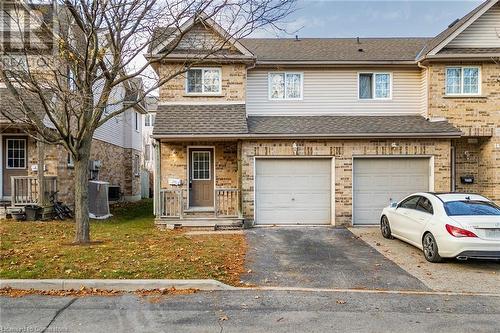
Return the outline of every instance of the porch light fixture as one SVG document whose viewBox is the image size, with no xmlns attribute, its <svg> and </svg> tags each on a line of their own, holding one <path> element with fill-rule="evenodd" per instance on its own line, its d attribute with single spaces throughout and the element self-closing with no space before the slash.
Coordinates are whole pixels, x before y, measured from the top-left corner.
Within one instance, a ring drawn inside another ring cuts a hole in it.
<svg viewBox="0 0 500 333">
<path fill-rule="evenodd" d="M 297 155 L 298 151 L 298 146 L 296 142 L 293 142 L 292 146 L 293 154 L 296 155 Z"/>
</svg>

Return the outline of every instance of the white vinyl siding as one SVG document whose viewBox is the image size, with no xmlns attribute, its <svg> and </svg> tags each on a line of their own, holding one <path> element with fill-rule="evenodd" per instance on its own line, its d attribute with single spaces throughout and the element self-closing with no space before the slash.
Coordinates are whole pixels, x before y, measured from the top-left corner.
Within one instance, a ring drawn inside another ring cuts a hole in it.
<svg viewBox="0 0 500 333">
<path fill-rule="evenodd" d="M 423 114 L 425 110 L 425 90 L 422 86 L 422 73 L 418 68 L 412 69 L 391 69 L 392 79 L 392 98 L 383 100 L 359 100 L 358 95 L 358 73 L 380 72 L 380 71 L 368 68 L 354 69 L 309 69 L 300 71 L 303 75 L 303 91 L 301 100 L 277 100 L 269 101 L 268 82 L 268 70 L 253 69 L 248 72 L 246 105 L 248 114 L 255 115 L 310 115 L 323 114 L 376 115 Z"/>
<path fill-rule="evenodd" d="M 478 48 L 496 48 L 500 47 L 500 3 L 497 3 L 462 32 L 449 43 L 445 46 L 448 48 L 465 48 L 469 47 Z"/>
<path fill-rule="evenodd" d="M 445 91 L 446 95 L 479 95 L 481 91 L 481 77 L 480 68 L 476 66 L 462 67 L 446 67 L 446 77 L 445 81 L 446 85 Z"/>
</svg>

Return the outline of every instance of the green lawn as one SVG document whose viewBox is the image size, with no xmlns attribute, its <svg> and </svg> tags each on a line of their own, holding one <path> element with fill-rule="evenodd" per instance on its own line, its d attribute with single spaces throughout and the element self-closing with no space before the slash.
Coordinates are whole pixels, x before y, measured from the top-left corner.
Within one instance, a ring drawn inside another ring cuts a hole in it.
<svg viewBox="0 0 500 333">
<path fill-rule="evenodd" d="M 156 228 L 153 222 L 151 199 L 136 203 L 113 208 L 114 216 L 108 221 L 91 221 L 91 237 L 93 241 L 102 241 L 102 243 L 84 246 L 71 245 L 74 237 L 74 226 L 72 222 L 17 222 L 10 220 L 0 220 L 0 278 L 4 279 L 25 278 L 70 278 L 74 279 L 97 278 L 144 279 L 166 279 L 213 278 L 234 285 L 239 284 L 239 276 L 243 270 L 245 247 L 244 235 L 221 235 L 187 236 L 181 231 L 163 231 Z"/>
</svg>

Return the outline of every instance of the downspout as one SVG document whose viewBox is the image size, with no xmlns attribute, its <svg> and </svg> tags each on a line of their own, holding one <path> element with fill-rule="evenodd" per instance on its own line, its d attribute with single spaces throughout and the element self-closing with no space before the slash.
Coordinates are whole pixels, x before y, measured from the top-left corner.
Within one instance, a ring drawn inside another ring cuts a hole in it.
<svg viewBox="0 0 500 333">
<path fill-rule="evenodd" d="M 159 212 L 160 207 L 159 203 L 160 197 L 160 192 L 161 176 L 160 167 L 161 169 L 160 160 L 161 153 L 160 150 L 160 141 L 156 139 L 153 139 L 153 145 L 155 154 L 154 155 L 154 171 L 153 176 L 154 180 L 153 187 L 154 196 L 153 205 L 153 212 L 157 220 L 160 215 L 160 210 Z"/>
<path fill-rule="evenodd" d="M 424 84 L 425 92 L 424 96 L 425 100 L 425 108 L 424 113 L 425 111 L 425 116 L 428 120 L 430 118 L 429 111 L 429 88 L 430 72 L 429 67 L 425 66 L 419 61 L 417 63 L 418 67 L 424 70 L 425 70 L 425 76 L 426 74 L 425 81 L 425 86 Z"/>
</svg>

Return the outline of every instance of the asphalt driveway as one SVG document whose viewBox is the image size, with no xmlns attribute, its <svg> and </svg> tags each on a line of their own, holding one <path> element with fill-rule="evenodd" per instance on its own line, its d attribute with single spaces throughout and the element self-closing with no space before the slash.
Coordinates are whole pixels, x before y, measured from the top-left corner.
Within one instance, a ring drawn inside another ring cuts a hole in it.
<svg viewBox="0 0 500 333">
<path fill-rule="evenodd" d="M 270 227 L 268 228 L 254 228 L 246 232 L 248 247 L 246 263 L 247 273 L 243 275 L 242 282 L 259 286 L 270 286 L 316 288 L 338 288 L 408 290 L 430 290 L 424 284 L 391 261 L 346 229 L 338 229 L 330 227 Z"/>
</svg>

